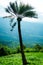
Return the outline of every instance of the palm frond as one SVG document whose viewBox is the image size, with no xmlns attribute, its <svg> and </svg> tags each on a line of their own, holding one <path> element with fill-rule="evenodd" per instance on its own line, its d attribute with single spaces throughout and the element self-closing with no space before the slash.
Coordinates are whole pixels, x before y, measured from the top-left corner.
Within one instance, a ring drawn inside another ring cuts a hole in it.
<svg viewBox="0 0 43 65">
<path fill-rule="evenodd" d="M 10 18 L 11 19 L 16 17 L 16 15 L 10 14 L 12 15 L 1 17 L 4 18 Z"/>
<path fill-rule="evenodd" d="M 16 22 L 14 22 L 14 25 L 13 23 L 12 27 L 13 29 L 15 25 L 16 27 Z"/>
<path fill-rule="evenodd" d="M 13 30 L 16 25 L 16 22 L 14 22 L 13 26 L 12 24 L 12 29 L 9 31 L 13 31 Z"/>
<path fill-rule="evenodd" d="M 9 8 L 5 8 L 5 11 L 9 13 L 10 13 L 8 9 Z"/>
<path fill-rule="evenodd" d="M 5 7 L 5 11 L 9 13 L 12 12 L 11 8 L 8 6 L 6 9 Z"/>
<path fill-rule="evenodd" d="M 8 6 L 8 10 L 13 13 L 14 13 L 10 6 Z"/>
<path fill-rule="evenodd" d="M 5 7 L 5 11 L 11 14 L 11 13 L 16 14 L 17 14 L 18 10 L 18 4 L 15 0 L 15 3 L 11 3 L 11 1 L 9 5 L 11 5 L 6 8 Z"/>
<path fill-rule="evenodd" d="M 15 1 L 15 4 L 17 12 L 18 14 L 18 9 L 19 9 L 17 1 Z"/>
<path fill-rule="evenodd" d="M 16 7 L 15 3 L 11 3 L 10 1 L 10 6 L 15 14 L 17 13 Z"/>
<path fill-rule="evenodd" d="M 13 22 L 14 18 L 13 17 L 10 21 L 10 27 Z"/>
<path fill-rule="evenodd" d="M 24 13 L 23 16 L 28 17 L 38 18 L 37 17 L 37 15 L 35 11 L 28 11 Z"/>
<path fill-rule="evenodd" d="M 10 7 L 6 8 L 5 9 L 6 12 L 12 14 L 10 15 L 14 15 L 14 14 Z"/>
<path fill-rule="evenodd" d="M 31 6 L 20 3 L 19 8 L 19 14 L 21 14 L 28 10 L 32 10 L 34 8 L 32 7 Z"/>
<path fill-rule="evenodd" d="M 5 16 L 2 18 L 11 18 L 13 16 L 9 15 L 11 16 Z"/>
</svg>

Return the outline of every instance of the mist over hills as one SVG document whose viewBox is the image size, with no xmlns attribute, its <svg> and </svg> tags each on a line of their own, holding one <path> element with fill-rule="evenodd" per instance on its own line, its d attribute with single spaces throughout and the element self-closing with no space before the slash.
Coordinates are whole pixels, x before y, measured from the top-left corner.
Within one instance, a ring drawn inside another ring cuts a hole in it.
<svg viewBox="0 0 43 65">
<path fill-rule="evenodd" d="M 39 43 L 39 44 L 43 45 L 43 23 L 39 23 L 29 22 L 23 22 L 22 20 L 21 25 L 21 30 L 22 34 L 23 42 L 24 43 L 28 46 L 29 44 L 31 46 L 35 44 L 35 43 Z M 18 45 L 19 41 L 18 33 L 17 24 L 15 27 L 13 31 L 11 32 L 10 30 L 11 28 L 9 24 L 10 24 L 9 20 L 10 22 L 10 19 L 6 19 L 0 18 L 0 42 L 4 42 L 1 44 L 6 44 L 10 46 L 13 46 L 11 45 L 13 44 L 14 46 L 17 45 Z M 12 44 L 10 44 L 11 42 L 15 42 L 16 44 L 12 43 Z M 15 19 L 14 21 L 16 21 Z"/>
</svg>

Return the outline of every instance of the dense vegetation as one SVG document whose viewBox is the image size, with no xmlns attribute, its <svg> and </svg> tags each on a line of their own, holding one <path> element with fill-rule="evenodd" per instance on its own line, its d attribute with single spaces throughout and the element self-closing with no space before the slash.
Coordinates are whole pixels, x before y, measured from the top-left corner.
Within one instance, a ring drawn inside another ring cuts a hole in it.
<svg viewBox="0 0 43 65">
<path fill-rule="evenodd" d="M 13 54 L 20 53 L 21 52 L 20 47 L 20 46 L 15 47 L 17 48 L 12 48 L 5 45 L 0 44 L 0 56 L 3 56 Z M 38 44 L 35 44 L 37 45 L 33 45 L 35 46 L 31 48 L 25 46 L 24 44 L 23 46 L 24 52 L 43 52 L 43 46 L 42 46 Z"/>
<path fill-rule="evenodd" d="M 20 52 L 21 52 L 20 47 L 20 46 L 15 47 L 17 48 L 12 48 L 5 45 L 0 44 L 0 65 L 22 65 L 22 58 Z M 42 46 L 38 44 L 35 44 L 37 45 L 33 45 L 35 46 L 31 48 L 24 46 L 26 45 L 23 45 L 24 51 L 26 58 L 29 63 L 29 64 L 26 65 L 43 65 L 43 46 Z"/>
<path fill-rule="evenodd" d="M 22 62 L 20 53 L 18 54 L 13 54 L 6 56 L 4 56 L 0 57 L 0 65 L 22 65 Z M 27 52 L 29 53 L 25 53 L 27 61 L 30 63 L 26 65 L 43 65 L 43 53 L 41 52 Z"/>
</svg>

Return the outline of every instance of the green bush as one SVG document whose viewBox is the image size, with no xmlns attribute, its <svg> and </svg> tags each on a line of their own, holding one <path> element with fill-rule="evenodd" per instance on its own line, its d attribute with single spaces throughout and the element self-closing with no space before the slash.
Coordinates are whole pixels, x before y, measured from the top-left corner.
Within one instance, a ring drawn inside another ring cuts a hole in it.
<svg viewBox="0 0 43 65">
<path fill-rule="evenodd" d="M 38 44 L 37 43 L 34 47 L 35 51 L 40 51 L 42 48 L 42 46 Z"/>
<path fill-rule="evenodd" d="M 20 53 L 21 52 L 20 45 L 18 46 L 17 46 L 16 50 L 17 48 L 17 53 Z M 26 49 L 26 47 L 23 43 L 23 49 Z"/>
</svg>

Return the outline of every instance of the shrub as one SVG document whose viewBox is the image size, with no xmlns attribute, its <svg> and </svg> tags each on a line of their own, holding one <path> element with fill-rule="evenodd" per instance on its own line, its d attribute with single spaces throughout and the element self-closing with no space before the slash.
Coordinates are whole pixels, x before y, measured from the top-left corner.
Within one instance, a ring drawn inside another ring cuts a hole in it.
<svg viewBox="0 0 43 65">
<path fill-rule="evenodd" d="M 38 44 L 37 43 L 34 47 L 35 51 L 40 51 L 42 48 L 42 46 Z"/>
<path fill-rule="evenodd" d="M 20 45 L 15 49 L 17 49 L 17 53 L 20 53 L 21 52 Z M 26 47 L 27 46 L 23 45 L 23 49 L 26 49 Z"/>
</svg>

